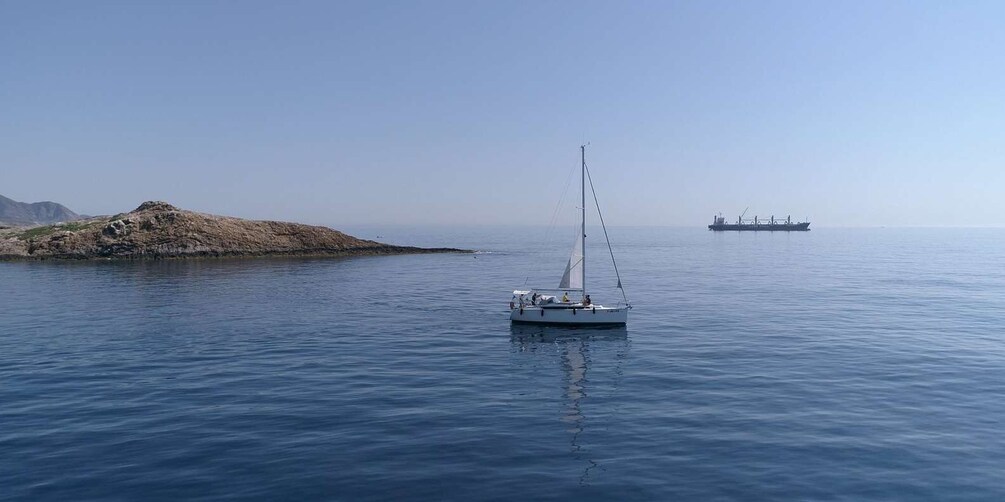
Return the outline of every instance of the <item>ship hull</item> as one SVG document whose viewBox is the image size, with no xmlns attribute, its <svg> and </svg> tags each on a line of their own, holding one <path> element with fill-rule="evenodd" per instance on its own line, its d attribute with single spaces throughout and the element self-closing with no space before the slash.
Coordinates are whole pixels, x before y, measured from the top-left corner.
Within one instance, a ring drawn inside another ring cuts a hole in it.
<svg viewBox="0 0 1005 502">
<path fill-rule="evenodd" d="M 533 306 L 518 307 L 511 309 L 511 322 L 521 324 L 535 324 L 577 326 L 623 325 L 627 324 L 628 309 L 624 307 L 604 307 L 599 305 L 594 307 L 558 308 Z"/>
<path fill-rule="evenodd" d="M 709 230 L 718 231 L 809 231 L 809 222 L 786 224 L 785 223 L 775 224 L 712 224 L 708 225 Z"/>
</svg>

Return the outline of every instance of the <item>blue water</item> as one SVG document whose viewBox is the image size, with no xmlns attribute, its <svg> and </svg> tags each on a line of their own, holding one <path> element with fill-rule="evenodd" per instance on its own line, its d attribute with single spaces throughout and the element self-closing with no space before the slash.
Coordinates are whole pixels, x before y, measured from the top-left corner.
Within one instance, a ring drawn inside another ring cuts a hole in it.
<svg viewBox="0 0 1005 502">
<path fill-rule="evenodd" d="M 699 229 L 616 228 L 611 231 L 633 312 L 627 329 L 511 328 L 506 307 L 511 291 L 529 282 L 552 286 L 563 272 L 565 239 L 546 238 L 544 229 L 361 229 L 355 233 L 405 244 L 463 246 L 486 253 L 338 259 L 271 259 L 118 263 L 0 263 L 0 498 L 31 500 L 319 499 L 350 500 L 422 499 L 791 500 L 1002 500 L 1005 487 L 1005 229 L 820 229 L 800 234 L 715 234 Z M 597 232 L 591 232 L 590 277 L 595 301 L 615 304 L 619 296 Z"/>
</svg>

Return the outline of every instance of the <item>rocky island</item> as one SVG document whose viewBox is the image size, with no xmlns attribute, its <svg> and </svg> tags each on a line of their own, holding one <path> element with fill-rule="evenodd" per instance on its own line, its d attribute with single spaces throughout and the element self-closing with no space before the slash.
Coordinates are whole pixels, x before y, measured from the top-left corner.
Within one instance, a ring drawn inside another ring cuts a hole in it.
<svg viewBox="0 0 1005 502">
<path fill-rule="evenodd" d="M 327 257 L 424 253 L 468 252 L 464 250 L 449 248 L 423 248 L 391 245 L 357 238 L 326 227 L 274 221 L 256 221 L 205 214 L 179 209 L 165 202 L 145 202 L 133 211 L 108 217 L 95 217 L 66 223 L 28 228 L 18 227 L 0 228 L 0 260 L 37 259 L 151 259 L 205 257 L 322 256 Z"/>
</svg>

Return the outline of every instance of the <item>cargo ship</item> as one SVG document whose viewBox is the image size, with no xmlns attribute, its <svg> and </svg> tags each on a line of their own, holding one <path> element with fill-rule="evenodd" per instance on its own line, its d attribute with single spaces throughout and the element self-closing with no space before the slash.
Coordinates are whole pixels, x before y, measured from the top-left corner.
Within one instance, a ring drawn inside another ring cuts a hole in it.
<svg viewBox="0 0 1005 502">
<path fill-rule="evenodd" d="M 744 219 L 745 211 L 734 223 L 727 223 L 724 217 L 720 214 L 715 216 L 712 224 L 708 225 L 708 229 L 714 231 L 809 231 L 810 222 L 806 221 L 802 222 L 792 222 L 791 216 L 787 216 L 785 220 L 776 220 L 773 215 L 767 220 L 761 220 L 756 216 L 752 219 Z"/>
</svg>

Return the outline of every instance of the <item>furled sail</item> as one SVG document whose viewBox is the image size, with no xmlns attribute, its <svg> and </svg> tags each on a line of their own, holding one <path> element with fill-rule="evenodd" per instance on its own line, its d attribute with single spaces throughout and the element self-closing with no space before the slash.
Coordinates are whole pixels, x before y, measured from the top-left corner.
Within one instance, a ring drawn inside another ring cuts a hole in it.
<svg viewBox="0 0 1005 502">
<path fill-rule="evenodd" d="M 583 289 L 583 260 L 582 237 L 577 235 L 573 250 L 559 286 L 560 289 Z"/>
</svg>

